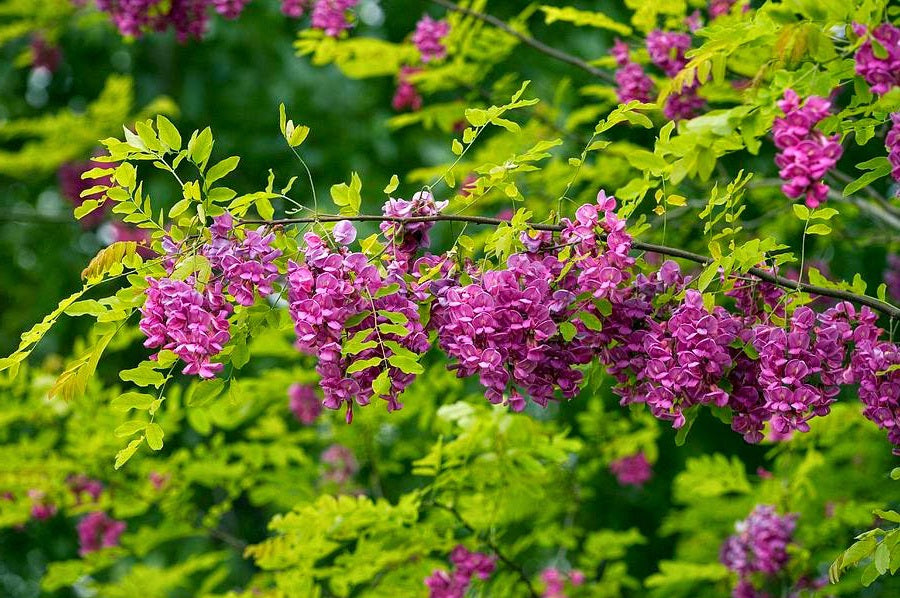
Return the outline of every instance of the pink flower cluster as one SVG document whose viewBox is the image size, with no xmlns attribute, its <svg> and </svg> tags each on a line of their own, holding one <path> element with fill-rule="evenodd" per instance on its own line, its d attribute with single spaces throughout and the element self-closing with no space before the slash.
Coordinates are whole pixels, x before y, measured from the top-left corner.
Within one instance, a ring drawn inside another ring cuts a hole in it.
<svg viewBox="0 0 900 598">
<path fill-rule="evenodd" d="M 640 487 L 652 477 L 652 468 L 644 453 L 642 451 L 635 454 L 618 459 L 610 463 L 609 467 L 611 472 L 615 475 L 619 484 L 623 486 L 633 486 Z"/>
<path fill-rule="evenodd" d="M 855 55 L 856 73 L 863 77 L 870 86 L 873 93 L 880 95 L 885 94 L 895 86 L 900 85 L 900 29 L 890 23 L 882 23 L 869 33 L 865 26 L 854 22 L 853 29 L 857 36 L 867 36 L 866 40 L 858 49 Z"/>
<path fill-rule="evenodd" d="M 450 559 L 454 566 L 453 571 L 449 572 L 441 569 L 435 570 L 430 576 L 425 579 L 425 584 L 429 589 L 429 598 L 463 598 L 470 587 L 473 577 L 477 577 L 483 581 L 489 579 L 496 566 L 495 558 L 482 553 L 468 551 L 463 545 L 457 545 L 451 553 Z"/>
<path fill-rule="evenodd" d="M 654 30 L 647 34 L 646 45 L 651 61 L 669 77 L 673 77 L 688 64 L 684 54 L 691 46 L 691 36 L 685 33 Z M 664 116 L 671 120 L 676 120 L 692 118 L 705 104 L 704 100 L 697 95 L 698 84 L 696 80 L 692 85 L 683 87 L 679 92 L 669 94 L 663 107 Z"/>
<path fill-rule="evenodd" d="M 891 113 L 892 126 L 888 132 L 885 139 L 885 145 L 888 152 L 888 159 L 892 167 L 891 174 L 894 180 L 900 182 L 900 112 Z"/>
<path fill-rule="evenodd" d="M 617 39 L 611 51 L 619 67 L 614 75 L 617 86 L 617 94 L 619 102 L 624 103 L 634 100 L 649 102 L 651 98 L 650 94 L 653 87 L 653 82 L 640 65 L 631 60 L 629 47 L 625 43 Z"/>
<path fill-rule="evenodd" d="M 442 59 L 447 55 L 447 50 L 443 43 L 443 39 L 450 33 L 450 24 L 445 20 L 435 20 L 426 14 L 417 24 L 412 39 L 413 43 L 419 51 L 423 62 L 428 62 Z"/>
<path fill-rule="evenodd" d="M 757 591 L 752 580 L 756 574 L 771 578 L 781 572 L 786 566 L 789 560 L 787 547 L 791 542 L 796 525 L 797 515 L 792 514 L 781 516 L 777 514 L 774 507 L 769 505 L 757 505 L 747 518 L 735 525 L 736 533 L 728 538 L 722 547 L 719 560 L 729 569 L 738 574 L 738 583 L 732 591 L 733 598 L 762 598 L 767 595 Z"/>
<path fill-rule="evenodd" d="M 169 277 L 147 278 L 149 284 L 139 326 L 146 337 L 144 347 L 172 350 L 186 365 L 182 372 L 211 379 L 224 365 L 210 361 L 230 340 L 229 316 L 233 313 L 233 306 L 226 296 L 226 289 L 237 305 L 248 306 L 253 304 L 257 293 L 261 296 L 268 296 L 273 292 L 272 285 L 279 273 L 273 261 L 282 254 L 271 246 L 274 234 L 265 234 L 263 229 L 247 231 L 241 236 L 234 230 L 232 216 L 227 213 L 214 219 L 214 224 L 210 227 L 211 239 L 199 248 L 198 253 L 207 258 L 210 266 L 210 280 L 201 280 L 194 273 L 181 280 Z M 166 237 L 163 245 L 169 257 L 163 262 L 170 274 L 176 269 L 179 246 Z"/>
<path fill-rule="evenodd" d="M 803 103 L 797 93 L 788 88 L 778 104 L 785 117 L 776 118 L 773 127 L 774 144 L 780 151 L 774 161 L 780 167 L 779 175 L 785 182 L 781 190 L 791 199 L 805 198 L 806 206 L 816 208 L 827 199 L 828 187 L 821 181 L 827 172 L 835 166 L 843 151 L 838 134 L 828 137 L 814 127 L 829 114 L 830 102 L 817 96 L 810 96 Z"/>
<path fill-rule="evenodd" d="M 211 362 L 211 358 L 218 354 L 230 339 L 228 318 L 232 312 L 232 307 L 225 299 L 220 281 L 212 281 L 198 290 L 198 282 L 193 275 L 184 280 L 146 278 L 149 284 L 144 305 L 141 309 L 140 329 L 146 336 L 144 347 L 172 350 L 186 365 L 182 373 L 197 375 L 203 378 L 211 378 L 223 368 L 223 364 Z"/>
<path fill-rule="evenodd" d="M 884 273 L 884 281 L 887 287 L 887 294 L 900 302 L 900 255 L 896 254 L 889 254 L 887 257 L 887 267 Z"/>
<path fill-rule="evenodd" d="M 385 221 L 380 224 L 380 229 L 389 242 L 389 251 L 394 260 L 405 268 L 411 256 L 418 250 L 430 246 L 429 232 L 433 226 L 433 222 L 419 222 L 401 223 L 394 221 Z M 420 191 L 413 194 L 411 201 L 392 197 L 385 203 L 382 209 L 383 215 L 390 218 L 411 218 L 436 216 L 448 205 L 448 201 L 436 201 L 430 191 Z"/>
<path fill-rule="evenodd" d="M 317 0 L 312 10 L 311 23 L 313 28 L 321 29 L 327 35 L 333 37 L 338 37 L 342 33 L 352 27 L 352 21 L 349 17 L 350 11 L 357 5 L 359 0 Z"/>
<path fill-rule="evenodd" d="M 322 409 L 322 404 L 316 393 L 314 387 L 304 384 L 292 384 L 288 390 L 290 410 L 298 421 L 305 425 L 309 425 L 313 424 L 320 414 Z"/>
<path fill-rule="evenodd" d="M 47 498 L 44 491 L 37 489 L 29 489 L 27 494 L 32 503 L 31 516 L 38 521 L 45 521 L 55 516 L 58 511 L 58 507 L 51 501 Z"/>
<path fill-rule="evenodd" d="M 256 292 L 265 297 L 273 292 L 272 285 L 279 273 L 273 261 L 280 256 L 281 252 L 270 245 L 274 239 L 274 233 L 266 233 L 262 226 L 257 231 L 249 230 L 245 232 L 243 239 L 238 238 L 233 227 L 233 218 L 227 213 L 214 219 L 214 224 L 210 228 L 212 240 L 201 249 L 201 253 L 208 258 L 213 271 L 227 283 L 227 289 L 238 305 L 249 306 L 254 303 Z"/>
<path fill-rule="evenodd" d="M 103 483 L 98 480 L 93 479 L 83 474 L 80 474 L 71 476 L 67 479 L 67 483 L 76 500 L 76 504 L 81 504 L 88 497 L 92 503 L 98 501 L 104 489 Z"/>
<path fill-rule="evenodd" d="M 585 576 L 581 571 L 576 569 L 571 571 L 567 574 L 554 567 L 550 567 L 543 570 L 540 575 L 540 579 L 544 584 L 545 588 L 542 594 L 542 598 L 567 598 L 566 589 L 566 581 L 573 587 L 579 587 L 585 582 Z"/>
<path fill-rule="evenodd" d="M 210 8 L 227 19 L 235 19 L 239 17 L 250 0 L 142 0 L 97 0 L 98 9 L 108 13 L 121 34 L 126 36 L 139 37 L 147 31 L 163 31 L 172 28 L 180 42 L 202 37 L 207 28 Z M 358 0 L 281 0 L 281 10 L 284 15 L 300 19 L 314 1 L 312 12 L 312 27 L 323 30 L 327 35 L 336 37 L 353 25 L 348 16 L 349 11 L 358 4 Z"/>
<path fill-rule="evenodd" d="M 420 110 L 423 104 L 423 99 L 410 79 L 411 75 L 421 71 L 421 69 L 408 66 L 403 66 L 398 75 L 398 85 L 392 100 L 392 106 L 394 110 L 399 112 L 404 110 L 415 111 Z"/>
<path fill-rule="evenodd" d="M 112 519 L 105 513 L 101 511 L 96 511 L 88 514 L 78 523 L 77 528 L 80 545 L 79 554 L 83 557 L 90 553 L 98 551 L 104 548 L 109 548 L 117 546 L 121 535 L 126 529 L 126 523 Z"/>
<path fill-rule="evenodd" d="M 289 311 L 295 325 L 296 345 L 299 350 L 320 357 L 317 367 L 325 397 L 324 405 L 334 410 L 346 405 L 348 424 L 351 420 L 354 400 L 359 405 L 367 405 L 377 391 L 372 385 L 384 370 L 389 374 L 389 388 L 378 390 L 378 396 L 387 401 L 388 411 L 400 408 L 398 396 L 416 377 L 389 363 L 393 357 L 409 359 L 427 351 L 429 343 L 419 319 L 418 305 L 411 300 L 405 280 L 397 273 L 383 274 L 364 254 L 351 252 L 345 247 L 332 252 L 317 234 L 306 233 L 305 264 L 290 262 L 288 267 Z M 353 338 L 357 344 L 352 352 L 342 351 L 342 343 Z M 359 363 L 372 364 L 360 369 Z"/>
</svg>

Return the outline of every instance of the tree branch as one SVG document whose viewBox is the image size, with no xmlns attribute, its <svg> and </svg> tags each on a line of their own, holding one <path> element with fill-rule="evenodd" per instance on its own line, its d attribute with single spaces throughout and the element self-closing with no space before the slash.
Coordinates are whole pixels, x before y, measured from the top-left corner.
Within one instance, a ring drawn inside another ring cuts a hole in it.
<svg viewBox="0 0 900 598">
<path fill-rule="evenodd" d="M 502 20 L 492 15 L 479 12 L 469 8 L 460 6 L 449 0 L 431 0 L 432 2 L 452 11 L 473 17 L 500 29 L 536 50 L 559 61 L 569 64 L 609 83 L 614 83 L 614 77 L 606 71 L 594 67 L 577 57 L 547 45 L 540 41 L 524 34 L 514 29 Z"/>
<path fill-rule="evenodd" d="M 497 218 L 459 215 L 445 215 L 406 217 L 397 217 L 361 214 L 356 216 L 322 215 L 315 217 L 268 220 L 249 219 L 238 221 L 239 225 L 261 224 L 266 225 L 280 225 L 335 222 L 345 220 L 360 222 L 372 221 L 377 222 L 387 221 L 400 223 L 433 222 L 461 222 L 482 225 L 497 226 L 508 222 Z M 828 288 L 800 282 L 754 267 L 746 272 L 761 280 L 789 290 L 797 290 L 810 294 L 844 300 L 868 307 L 895 319 L 900 319 L 900 308 L 875 298 L 838 289 Z M 687 260 L 704 266 L 714 262 L 712 258 L 678 248 L 638 241 L 633 241 L 632 245 L 634 249 Z M 534 230 L 561 232 L 564 226 L 559 225 L 534 223 L 529 225 Z"/>
</svg>

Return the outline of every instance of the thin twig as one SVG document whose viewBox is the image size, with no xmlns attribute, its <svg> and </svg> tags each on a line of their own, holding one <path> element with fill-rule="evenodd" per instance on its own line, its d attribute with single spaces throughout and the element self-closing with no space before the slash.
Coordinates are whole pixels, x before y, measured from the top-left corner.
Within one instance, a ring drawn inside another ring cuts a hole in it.
<svg viewBox="0 0 900 598">
<path fill-rule="evenodd" d="M 407 217 L 398 217 L 362 214 L 357 216 L 323 215 L 312 218 L 296 218 L 269 220 L 257 220 L 253 219 L 239 221 L 239 225 L 254 224 L 283 225 L 316 222 L 324 223 L 345 220 L 361 222 L 369 221 L 380 222 L 388 221 L 401 223 L 434 222 L 465 222 L 475 224 L 496 226 L 509 223 L 497 218 L 460 215 L 443 215 Z M 796 281 L 753 266 L 745 273 L 785 289 L 796 290 L 810 294 L 835 298 L 866 306 L 893 318 L 900 318 L 900 308 L 875 298 L 838 289 L 822 287 Z M 704 266 L 714 262 L 712 258 L 678 248 L 638 241 L 633 241 L 632 245 L 634 249 L 687 260 Z M 532 223 L 529 227 L 535 230 L 558 232 L 563 230 L 563 225 Z"/>
<path fill-rule="evenodd" d="M 559 61 L 569 64 L 609 83 L 614 83 L 614 78 L 610 73 L 595 67 L 577 57 L 547 45 L 540 41 L 516 30 L 500 19 L 489 14 L 484 13 L 465 7 L 460 6 L 449 0 L 431 0 L 432 2 L 452 11 L 467 15 L 482 21 L 500 29 L 536 50 Z"/>
<path fill-rule="evenodd" d="M 523 568 L 501 552 L 498 546 L 489 538 L 485 538 L 483 541 L 497 557 L 501 561 L 510 569 L 517 574 L 521 581 L 527 588 L 529 593 L 532 598 L 539 598 L 540 596 L 531 582 L 529 577 Z M 434 506 L 448 512 L 465 528 L 471 533 L 477 536 L 477 531 L 467 522 L 463 518 L 459 512 L 454 507 L 433 501 Z"/>
</svg>

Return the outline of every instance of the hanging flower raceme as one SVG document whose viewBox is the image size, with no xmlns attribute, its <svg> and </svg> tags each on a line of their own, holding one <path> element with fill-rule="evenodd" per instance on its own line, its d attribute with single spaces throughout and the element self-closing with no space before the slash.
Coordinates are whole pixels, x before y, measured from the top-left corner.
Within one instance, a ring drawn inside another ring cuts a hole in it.
<svg viewBox="0 0 900 598">
<path fill-rule="evenodd" d="M 772 505 L 757 505 L 747 518 L 735 525 L 736 533 L 728 538 L 721 548 L 720 561 L 729 569 L 738 574 L 738 582 L 732 593 L 733 598 L 761 597 L 751 580 L 753 575 L 761 575 L 765 578 L 770 578 L 780 573 L 788 565 L 789 557 L 786 547 L 791 543 L 796 525 L 797 515 L 791 514 L 779 516 Z"/>
<path fill-rule="evenodd" d="M 320 458 L 325 467 L 322 476 L 323 481 L 332 483 L 342 486 L 350 482 L 353 477 L 359 470 L 359 465 L 353 453 L 348 447 L 338 444 L 332 444 L 322 454 Z"/>
<path fill-rule="evenodd" d="M 778 105 L 785 115 L 781 118 L 776 118 L 772 128 L 775 145 L 780 151 L 774 161 L 780 167 L 779 175 L 785 182 L 781 190 L 791 199 L 804 198 L 808 207 L 815 208 L 825 201 L 829 188 L 822 181 L 827 172 L 833 168 L 844 151 L 839 142 L 839 135 L 826 136 L 814 127 L 829 114 L 830 102 L 817 96 L 811 96 L 804 101 L 792 90 L 787 89 Z"/>
<path fill-rule="evenodd" d="M 83 557 L 90 553 L 98 551 L 104 548 L 109 548 L 117 546 L 119 542 L 119 538 L 126 528 L 126 523 L 112 519 L 106 513 L 99 511 L 88 513 L 78 524 L 77 529 L 80 545 L 79 554 Z"/>
<path fill-rule="evenodd" d="M 164 4 L 158 0 L 97 0 L 97 6 L 99 10 L 109 13 L 112 20 L 123 36 L 139 37 L 147 30 L 163 31 L 171 27 L 175 32 L 179 41 L 184 42 L 191 38 L 200 38 L 205 32 L 208 21 L 207 9 L 211 6 L 235 16 L 236 6 L 245 3 L 240 0 L 172 0 Z"/>
<path fill-rule="evenodd" d="M 27 494 L 32 503 L 31 512 L 31 516 L 38 521 L 45 521 L 55 516 L 58 511 L 58 506 L 48 499 L 44 491 L 37 489 L 29 489 Z"/>
<path fill-rule="evenodd" d="M 392 100 L 392 106 L 395 111 L 404 111 L 402 110 L 416 111 L 420 110 L 423 104 L 423 99 L 410 79 L 410 76 L 422 70 L 420 69 L 407 66 L 403 66 L 398 75 L 398 85 Z"/>
<path fill-rule="evenodd" d="M 301 18 L 309 7 L 311 0 L 281 0 L 281 13 L 292 18 Z"/>
<path fill-rule="evenodd" d="M 869 32 L 866 26 L 858 23 L 853 23 L 853 31 L 859 36 L 867 36 L 864 42 L 858 49 L 855 55 L 856 73 L 863 77 L 870 86 L 873 93 L 880 95 L 884 95 L 894 87 L 900 85 L 900 29 L 890 23 L 884 22 Z M 878 50 L 874 46 L 873 41 L 878 44 Z"/>
<path fill-rule="evenodd" d="M 419 318 L 418 305 L 410 298 L 405 281 L 398 276 L 380 271 L 364 254 L 351 252 L 345 247 L 332 252 L 318 235 L 307 233 L 304 238 L 306 246 L 304 264 L 290 262 L 288 267 L 289 311 L 295 325 L 297 349 L 319 357 L 317 368 L 325 396 L 324 405 L 334 410 L 346 405 L 348 423 L 352 420 L 352 404 L 367 405 L 374 395 L 386 400 L 389 410 L 400 409 L 398 395 L 416 378 L 412 371 L 418 369 L 417 358 L 430 347 Z"/>
<path fill-rule="evenodd" d="M 651 99 L 651 91 L 653 87 L 653 82 L 640 65 L 631 60 L 628 45 L 617 39 L 611 52 L 619 67 L 614 75 L 617 86 L 617 95 L 619 102 L 624 103 L 634 100 L 648 103 Z"/>
<path fill-rule="evenodd" d="M 422 61 L 427 63 L 433 60 L 439 60 L 446 57 L 447 51 L 443 41 L 450 31 L 450 24 L 445 20 L 435 20 L 426 14 L 417 24 L 412 39 L 413 43 L 419 51 Z"/>
<path fill-rule="evenodd" d="M 652 62 L 668 76 L 673 77 L 687 65 L 685 53 L 691 46 L 691 39 L 690 34 L 655 30 L 648 33 L 646 40 L 646 46 Z M 679 91 L 670 93 L 667 97 L 663 109 L 664 116 L 671 120 L 678 120 L 692 118 L 706 103 L 698 94 L 699 83 L 695 81 L 689 85 L 684 85 Z"/>
<path fill-rule="evenodd" d="M 402 223 L 388 220 L 380 223 L 380 229 L 389 243 L 389 252 L 395 261 L 405 268 L 409 263 L 410 259 L 419 249 L 426 248 L 430 245 L 429 232 L 433 226 L 433 222 L 416 222 Z M 429 190 L 416 192 L 410 200 L 391 198 L 384 204 L 382 211 L 384 216 L 391 218 L 408 218 L 436 216 L 448 205 L 448 201 L 436 201 Z"/>
</svg>

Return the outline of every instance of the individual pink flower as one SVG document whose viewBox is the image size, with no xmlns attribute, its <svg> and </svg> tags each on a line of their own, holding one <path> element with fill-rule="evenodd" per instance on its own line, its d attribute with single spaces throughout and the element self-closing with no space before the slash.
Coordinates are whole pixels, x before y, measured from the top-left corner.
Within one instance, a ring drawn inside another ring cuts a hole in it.
<svg viewBox="0 0 900 598">
<path fill-rule="evenodd" d="M 332 231 L 332 235 L 334 240 L 337 244 L 346 246 L 352 244 L 357 236 L 357 231 L 353 224 L 348 220 L 342 220 L 336 223 Z"/>
</svg>

